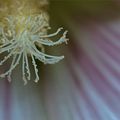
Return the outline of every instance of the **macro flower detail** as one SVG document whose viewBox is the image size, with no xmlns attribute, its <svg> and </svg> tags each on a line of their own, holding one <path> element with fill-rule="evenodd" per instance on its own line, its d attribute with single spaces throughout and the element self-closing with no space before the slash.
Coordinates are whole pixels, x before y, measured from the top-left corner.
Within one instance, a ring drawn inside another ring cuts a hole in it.
<svg viewBox="0 0 120 120">
<path fill-rule="evenodd" d="M 5 78 L 3 77 L 7 76 L 10 82 L 11 80 L 11 76 L 12 72 L 20 62 L 22 59 L 22 76 L 25 84 L 28 82 L 26 81 L 31 79 L 31 74 L 28 57 L 32 58 L 31 59 L 32 64 L 34 68 L 35 78 L 34 82 L 38 82 L 39 78 L 37 66 L 35 59 L 37 59 L 45 64 L 53 64 L 58 62 L 64 58 L 64 56 L 54 56 L 46 54 L 44 49 L 44 45 L 47 46 L 51 46 L 58 45 L 64 42 L 67 42 L 68 39 L 66 37 L 67 31 L 65 31 L 61 37 L 56 41 L 52 41 L 51 38 L 59 34 L 63 28 L 59 28 L 56 32 L 51 34 L 47 34 L 47 32 L 50 28 L 48 23 L 48 19 L 46 15 L 47 14 L 41 13 L 40 14 L 25 16 L 19 15 L 17 16 L 11 15 L 7 17 L 5 17 L 4 22 L 4 24 L 1 23 L 0 30 L 0 54 L 8 53 L 7 54 L 0 62 L 0 66 L 2 65 L 10 59 L 11 60 L 11 64 L 8 70 L 0 75 L 0 77 Z"/>
</svg>

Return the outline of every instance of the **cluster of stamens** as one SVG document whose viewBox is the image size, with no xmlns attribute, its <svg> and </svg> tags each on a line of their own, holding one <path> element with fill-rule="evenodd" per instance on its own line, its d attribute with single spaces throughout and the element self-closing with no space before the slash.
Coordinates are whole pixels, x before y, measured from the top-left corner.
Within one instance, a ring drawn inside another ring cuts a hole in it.
<svg viewBox="0 0 120 120">
<path fill-rule="evenodd" d="M 6 26 L 2 25 L 0 27 L 0 54 L 8 53 L 4 57 L 0 62 L 0 66 L 2 65 L 10 59 L 12 59 L 11 62 L 9 69 L 5 72 L 1 74 L 0 73 L 0 77 L 4 78 L 5 77 L 7 76 L 10 82 L 11 80 L 11 76 L 12 72 L 20 62 L 22 59 L 22 77 L 24 81 L 24 84 L 26 84 L 28 80 L 30 80 L 31 79 L 30 62 L 28 57 L 30 57 L 34 69 L 35 77 L 35 82 L 38 82 L 39 78 L 37 66 L 35 59 L 37 59 L 45 64 L 53 64 L 58 62 L 64 58 L 64 56 L 54 56 L 46 54 L 44 50 L 44 45 L 49 46 L 59 45 L 60 44 L 64 42 L 67 42 L 68 39 L 66 37 L 67 31 L 64 32 L 62 36 L 56 41 L 52 41 L 51 38 L 59 34 L 59 32 L 64 28 L 59 28 L 56 32 L 51 34 L 47 34 L 47 30 L 50 28 L 48 22 L 45 17 L 44 14 L 38 14 L 40 15 L 22 16 L 9 16 L 5 18 L 7 24 Z"/>
</svg>

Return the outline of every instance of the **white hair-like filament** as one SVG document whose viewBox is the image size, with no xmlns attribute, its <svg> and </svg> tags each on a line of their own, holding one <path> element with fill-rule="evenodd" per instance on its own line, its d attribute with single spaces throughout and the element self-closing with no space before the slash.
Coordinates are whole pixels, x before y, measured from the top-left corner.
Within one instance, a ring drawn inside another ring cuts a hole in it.
<svg viewBox="0 0 120 120">
<path fill-rule="evenodd" d="M 31 60 L 34 69 L 35 77 L 35 82 L 38 82 L 39 78 L 37 66 L 35 59 L 37 59 L 45 64 L 53 64 L 58 62 L 64 58 L 64 56 L 54 56 L 46 54 L 44 49 L 44 45 L 49 46 L 59 45 L 60 44 L 64 42 L 67 42 L 68 40 L 66 37 L 67 31 L 65 31 L 61 37 L 56 41 L 55 42 L 51 40 L 52 38 L 53 37 L 59 34 L 63 29 L 64 28 L 59 28 L 56 32 L 51 34 L 47 34 L 47 29 L 48 31 L 49 27 L 48 21 L 46 21 L 43 14 L 39 14 L 41 15 L 30 16 L 24 17 L 20 16 L 21 19 L 18 18 L 14 16 L 8 16 L 6 19 L 8 23 L 7 26 L 7 30 L 4 30 L 4 27 L 1 26 L 0 41 L 1 45 L 0 46 L 0 54 L 7 53 L 7 54 L 0 62 L 0 66 L 4 64 L 7 60 L 12 59 L 11 64 L 8 70 L 4 73 L 0 74 L 0 77 L 5 77 L 6 75 L 9 79 L 10 82 L 11 80 L 11 76 L 12 72 L 15 68 L 20 62 L 21 59 L 22 61 L 22 74 L 24 82 L 24 84 L 27 84 L 27 81 L 31 79 L 31 73 L 29 64 L 30 64 L 28 57 L 30 57 L 32 61 Z M 37 49 L 40 48 L 41 50 Z"/>
</svg>

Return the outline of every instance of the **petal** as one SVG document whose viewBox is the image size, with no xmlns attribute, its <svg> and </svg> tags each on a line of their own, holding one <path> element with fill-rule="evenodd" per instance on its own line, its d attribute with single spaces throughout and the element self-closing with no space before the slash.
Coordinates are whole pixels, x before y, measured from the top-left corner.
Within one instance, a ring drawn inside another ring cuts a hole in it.
<svg viewBox="0 0 120 120">
<path fill-rule="evenodd" d="M 119 29 L 120 21 L 116 15 L 114 19 L 109 18 L 109 19 L 92 19 L 87 16 L 82 18 L 82 22 L 77 19 L 73 25 L 71 21 L 66 22 L 66 26 L 69 25 L 68 27 L 72 29 L 70 31 L 72 34 L 71 41 L 68 49 L 62 49 L 66 55 L 65 61 L 59 63 L 55 66 L 44 66 L 44 74 L 42 73 L 41 77 L 41 81 L 36 85 L 30 82 L 27 86 L 22 86 L 23 84 L 19 72 L 19 68 L 15 71 L 14 76 L 14 80 L 12 84 L 12 89 L 8 83 L 1 83 L 1 94 L 0 101 L 1 109 L 0 116 L 2 120 L 17 120 L 52 120 L 119 120 L 120 114 L 119 116 L 120 107 L 119 102 L 120 98 L 119 89 L 119 82 L 120 77 L 119 72 L 119 59 L 120 59 L 119 55 L 120 45 L 119 46 L 120 39 L 119 35 L 120 30 Z M 4 96 L 6 93 L 7 97 Z"/>
<path fill-rule="evenodd" d="M 72 31 L 75 37 L 76 41 L 72 41 L 72 47 L 70 50 L 72 53 L 71 61 L 68 60 L 69 66 L 71 70 L 71 74 L 73 74 L 74 81 L 77 81 L 77 86 L 76 86 L 79 92 L 80 99 L 78 104 L 81 110 L 82 115 L 85 120 L 91 119 L 92 120 L 119 120 L 120 107 L 119 104 L 120 96 L 119 91 L 120 77 L 119 73 L 120 67 L 119 56 L 120 46 L 119 41 L 120 43 L 120 36 L 119 38 L 120 30 L 119 26 L 120 24 L 120 19 L 115 19 L 117 20 L 105 21 L 104 22 L 98 21 L 86 22 L 86 24 L 80 24 L 80 29 L 74 29 L 79 26 L 74 26 L 73 31 Z M 82 86 L 78 86 L 79 83 Z"/>
<path fill-rule="evenodd" d="M 97 12 L 86 10 L 88 15 L 82 15 L 78 13 L 77 20 L 73 18 L 65 16 L 59 20 L 63 20 L 70 29 L 70 36 L 72 36 L 70 40 L 69 47 L 66 51 L 66 57 L 65 62 L 63 67 L 61 64 L 56 68 L 59 69 L 58 73 L 56 69 L 51 70 L 49 80 L 46 79 L 46 95 L 45 93 L 47 109 L 49 114 L 50 120 L 54 120 L 59 119 L 65 120 L 69 119 L 74 120 L 119 120 L 120 107 L 119 103 L 120 97 L 119 90 L 120 77 L 119 73 L 120 67 L 119 58 L 120 60 L 119 54 L 120 46 L 119 41 L 120 43 L 120 29 L 119 24 L 120 26 L 120 20 L 118 15 L 118 11 L 116 14 L 116 9 L 111 5 L 109 11 L 104 5 L 104 10 L 107 10 L 103 17 L 101 13 L 101 15 L 96 15 Z M 60 18 L 64 13 L 59 11 L 58 18 Z M 111 16 L 111 10 L 113 14 Z M 107 8 L 111 4 L 108 5 Z M 74 20 L 74 24 L 73 21 Z"/>
</svg>

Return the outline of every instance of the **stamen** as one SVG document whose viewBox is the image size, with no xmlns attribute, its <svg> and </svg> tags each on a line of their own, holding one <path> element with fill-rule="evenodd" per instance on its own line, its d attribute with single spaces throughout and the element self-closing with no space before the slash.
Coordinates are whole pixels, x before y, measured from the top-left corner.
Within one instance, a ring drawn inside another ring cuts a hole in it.
<svg viewBox="0 0 120 120">
<path fill-rule="evenodd" d="M 34 66 L 35 73 L 36 77 L 34 81 L 37 82 L 39 81 L 38 71 L 36 63 L 32 54 L 31 54 L 33 66 Z"/>
<path fill-rule="evenodd" d="M 15 49 L 13 49 L 7 56 L 6 55 L 2 61 L 0 61 L 0 65 L 1 65 L 6 61 L 12 56 Z"/>
<path fill-rule="evenodd" d="M 41 34 L 40 38 L 46 38 L 53 37 L 57 35 L 58 35 L 58 34 L 63 28 L 62 27 L 58 29 L 55 33 L 47 35 L 43 35 L 43 37 Z"/>
<path fill-rule="evenodd" d="M 25 50 L 24 54 L 26 66 L 27 74 L 28 74 L 27 78 L 29 81 L 31 76 L 30 75 L 30 71 L 28 62 L 28 58 Z"/>
<path fill-rule="evenodd" d="M 10 67 L 11 68 L 14 64 L 17 57 L 16 53 L 13 57 L 12 63 Z M 11 82 L 11 76 L 12 72 L 9 72 L 8 77 L 8 81 Z"/>
<path fill-rule="evenodd" d="M 9 41 L 6 36 L 2 27 L 2 34 L 4 38 L 6 41 L 7 43 Z"/>
<path fill-rule="evenodd" d="M 23 58 L 22 63 L 22 73 L 24 84 L 25 86 L 27 84 L 27 80 L 25 74 L 25 58 L 23 53 L 23 57 L 22 55 Z"/>
<path fill-rule="evenodd" d="M 21 58 L 22 53 L 22 51 L 19 55 L 17 60 L 15 64 L 11 66 L 9 70 L 4 73 L 0 75 L 1 78 L 3 78 L 10 73 L 11 73 L 14 68 L 18 65 Z"/>
<path fill-rule="evenodd" d="M 51 46 L 62 44 L 64 41 L 66 44 L 69 39 L 66 39 L 66 37 L 67 31 L 65 31 L 63 35 L 60 39 L 55 42 L 54 42 L 50 40 L 44 39 L 37 39 L 37 36 L 36 39 L 38 40 L 34 40 L 37 42 L 44 45 Z"/>
<path fill-rule="evenodd" d="M 32 62 L 34 68 L 35 78 L 34 82 L 38 82 L 39 78 L 37 66 L 35 60 L 35 58 L 44 63 L 45 64 L 53 64 L 58 62 L 64 58 L 64 56 L 55 56 L 49 55 L 45 53 L 45 50 L 43 45 L 51 46 L 58 45 L 64 42 L 67 42 L 68 40 L 66 37 L 67 31 L 65 31 L 61 37 L 56 41 L 55 42 L 50 39 L 51 38 L 59 34 L 59 32 L 64 28 L 59 28 L 55 33 L 49 34 L 47 36 L 47 31 L 49 27 L 48 21 L 45 19 L 41 12 L 41 15 L 32 16 L 20 16 L 20 19 L 14 16 L 10 16 L 5 19 L 9 22 L 8 23 L 7 30 L 5 30 L 10 32 L 4 33 L 6 32 L 2 30 L 4 29 L 3 27 L 1 32 L 2 36 L 2 39 L 5 39 L 5 42 L 0 45 L 0 52 L 1 54 L 5 52 L 8 53 L 0 63 L 0 65 L 2 65 L 11 57 L 13 57 L 12 62 L 9 69 L 4 73 L 0 75 L 0 77 L 5 77 L 6 75 L 9 79 L 10 82 L 11 80 L 11 76 L 12 72 L 19 63 L 22 58 L 22 75 L 24 83 L 25 86 L 27 84 L 27 80 L 30 80 L 31 78 L 31 72 L 29 66 L 28 56 L 31 56 Z M 38 46 L 40 49 L 40 50 L 37 48 Z M 7 36 L 5 35 L 8 34 Z M 22 23 L 21 21 L 22 19 Z M 47 29 L 46 27 L 47 25 Z M 17 29 L 17 33 L 16 31 Z"/>
</svg>

